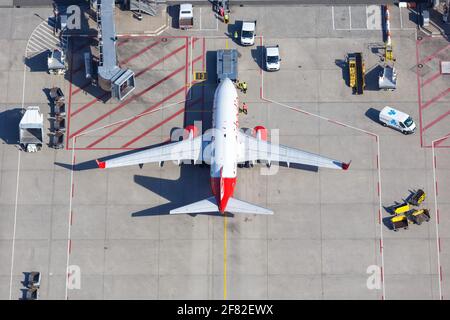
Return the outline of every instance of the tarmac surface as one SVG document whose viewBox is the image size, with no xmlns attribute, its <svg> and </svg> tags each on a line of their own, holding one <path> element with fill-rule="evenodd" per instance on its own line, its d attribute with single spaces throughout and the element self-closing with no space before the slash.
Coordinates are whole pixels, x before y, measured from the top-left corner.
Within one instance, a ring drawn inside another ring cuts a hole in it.
<svg viewBox="0 0 450 320">
<path fill-rule="evenodd" d="M 120 63 L 136 72 L 136 89 L 127 101 L 117 102 L 84 80 L 82 56 L 91 46 L 90 39 L 71 39 L 67 76 L 47 75 L 44 50 L 53 48 L 55 40 L 45 21 L 52 13 L 50 8 L 0 9 L 1 44 L 0 61 L 0 127 L 0 261 L 0 299 L 22 299 L 26 272 L 41 271 L 40 299 L 449 299 L 450 235 L 447 228 L 450 223 L 450 160 L 448 111 L 450 79 L 437 73 L 438 62 L 450 55 L 447 42 L 440 38 L 418 38 L 413 14 L 405 9 L 391 7 L 391 28 L 399 80 L 396 92 L 379 91 L 376 84 L 383 44 L 380 6 L 355 6 L 233 7 L 229 26 L 217 20 L 209 7 L 195 7 L 195 29 L 185 32 L 173 28 L 170 12 L 168 26 L 155 26 L 156 34 L 132 35 L 119 21 L 118 56 Z M 265 175 L 261 167 L 239 169 L 235 197 L 274 210 L 274 216 L 237 215 L 225 217 L 217 215 L 168 216 L 169 210 L 210 196 L 208 168 L 167 163 L 162 168 L 152 164 L 107 170 L 97 170 L 94 160 L 169 141 L 172 130 L 201 120 L 203 131 L 211 125 L 211 107 L 215 86 L 215 49 L 237 48 L 239 52 L 239 78 L 248 82 L 249 91 L 239 99 L 249 105 L 249 115 L 240 115 L 240 126 L 247 129 L 259 125 L 278 130 L 280 143 L 353 163 L 348 171 L 279 167 L 275 175 Z M 61 86 L 69 106 L 65 149 L 55 150 L 46 146 L 38 153 L 26 153 L 17 149 L 17 127 L 22 106 L 38 105 L 46 116 L 50 105 L 44 89 Z M 390 229 L 388 208 L 419 187 L 428 193 L 424 205 L 432 214 L 430 222 L 395 232 Z M 376 122 L 377 112 L 387 104 L 409 113 L 419 125 L 416 134 L 405 136 Z M 363 52 L 366 69 L 366 90 L 362 96 L 352 95 L 345 66 L 346 53 Z M 257 19 L 256 46 L 242 47 L 229 37 L 243 20 Z M 280 44 L 281 71 L 269 73 L 262 70 L 263 45 Z M 195 81 L 194 72 L 207 72 L 207 81 Z M 118 12 L 118 19 L 129 19 L 130 13 Z M 301 28 L 296 17 L 303 16 Z"/>
</svg>

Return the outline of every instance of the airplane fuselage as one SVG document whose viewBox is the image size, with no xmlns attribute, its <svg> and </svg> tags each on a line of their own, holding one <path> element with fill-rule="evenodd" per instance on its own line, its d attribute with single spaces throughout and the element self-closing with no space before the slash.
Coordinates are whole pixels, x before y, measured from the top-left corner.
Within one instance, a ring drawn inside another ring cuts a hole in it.
<svg viewBox="0 0 450 320">
<path fill-rule="evenodd" d="M 228 78 L 221 81 L 215 92 L 214 99 L 212 116 L 213 136 L 212 141 L 210 174 L 212 191 L 216 199 L 219 210 L 222 214 L 225 211 L 229 198 L 233 196 L 236 183 L 237 168 L 238 135 L 239 125 L 238 121 L 239 105 L 238 94 L 232 81 Z"/>
</svg>

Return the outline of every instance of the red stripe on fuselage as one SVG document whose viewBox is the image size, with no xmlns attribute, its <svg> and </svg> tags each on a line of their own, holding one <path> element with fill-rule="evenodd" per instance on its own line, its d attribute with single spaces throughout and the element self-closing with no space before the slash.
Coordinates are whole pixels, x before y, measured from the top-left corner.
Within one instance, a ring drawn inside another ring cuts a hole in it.
<svg viewBox="0 0 450 320">
<path fill-rule="evenodd" d="M 231 178 L 223 177 L 211 177 L 210 181 L 211 183 L 211 188 L 212 192 L 216 199 L 217 205 L 220 213 L 224 213 L 226 209 L 229 199 L 233 196 L 236 183 L 236 177 Z"/>
</svg>

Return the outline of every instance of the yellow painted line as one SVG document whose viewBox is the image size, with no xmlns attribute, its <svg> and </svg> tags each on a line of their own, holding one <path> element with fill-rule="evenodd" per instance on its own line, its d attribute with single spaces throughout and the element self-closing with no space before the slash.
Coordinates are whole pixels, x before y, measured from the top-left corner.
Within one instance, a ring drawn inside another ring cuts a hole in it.
<svg viewBox="0 0 450 320">
<path fill-rule="evenodd" d="M 226 49 L 229 49 L 229 43 L 227 38 L 226 41 Z"/>
<path fill-rule="evenodd" d="M 224 265 L 223 266 L 223 296 L 225 301 L 227 298 L 227 217 L 225 214 L 224 219 L 224 242 L 223 249 L 224 247 L 223 261 Z"/>
</svg>

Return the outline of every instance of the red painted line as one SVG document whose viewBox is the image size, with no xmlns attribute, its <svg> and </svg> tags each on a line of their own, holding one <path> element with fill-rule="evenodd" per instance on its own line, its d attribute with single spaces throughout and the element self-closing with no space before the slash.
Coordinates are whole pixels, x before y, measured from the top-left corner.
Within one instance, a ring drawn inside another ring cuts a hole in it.
<svg viewBox="0 0 450 320">
<path fill-rule="evenodd" d="M 138 136 L 126 143 L 122 146 L 123 148 L 127 147 L 132 144 L 139 140 L 150 133 L 176 117 L 185 111 L 185 108 L 183 107 L 172 115 L 147 130 Z M 200 98 L 196 100 L 189 106 L 191 107 L 200 101 L 201 101 L 201 98 Z"/>
<path fill-rule="evenodd" d="M 72 183 L 71 193 L 72 199 L 74 196 L 74 183 Z"/>
<path fill-rule="evenodd" d="M 144 35 L 139 35 L 135 36 L 133 35 L 129 35 L 123 34 L 125 35 L 118 35 L 117 37 L 121 39 L 131 39 L 150 38 L 156 38 L 161 39 L 165 38 L 170 39 L 174 39 L 187 38 L 187 36 L 162 36 Z"/>
<path fill-rule="evenodd" d="M 170 74 L 165 77 L 143 91 L 137 95 L 130 98 L 130 100 L 142 95 L 153 89 L 162 83 L 171 78 L 183 70 L 186 66 L 182 66 L 177 69 Z M 111 135 L 138 119 L 142 113 L 140 115 L 129 120 L 99 139 L 88 145 L 87 148 L 91 148 Z M 120 105 L 104 115 L 93 121 L 93 123 L 100 121 L 100 120 L 121 108 L 125 105 L 131 101 L 124 101 L 127 102 L 123 105 Z M 161 103 L 166 101 L 168 98 L 167 96 L 165 99 L 159 102 L 159 103 L 143 112 L 146 113 L 153 109 L 155 106 L 159 106 Z M 193 64 L 200 59 L 201 59 L 201 55 L 193 60 Z M 186 86 L 184 84 L 183 88 L 186 90 Z M 93 125 L 91 123 L 89 126 Z M 176 94 L 172 95 L 175 96 Z M 171 94 L 170 98 L 172 97 Z"/>
<path fill-rule="evenodd" d="M 146 135 L 152 131 L 153 131 L 166 123 L 176 117 L 180 114 L 184 112 L 184 106 L 183 108 L 179 110 L 169 117 L 165 119 L 165 120 L 150 128 L 140 135 L 136 137 L 122 146 L 122 147 L 126 147 L 138 140 L 139 140 Z"/>
<path fill-rule="evenodd" d="M 420 64 L 424 64 L 430 61 L 435 58 L 438 54 L 444 51 L 448 48 L 450 47 L 450 44 L 449 44 L 444 47 L 438 50 L 432 54 L 428 56 L 427 56 L 422 60 L 418 63 Z"/>
<path fill-rule="evenodd" d="M 378 209 L 378 224 L 381 224 L 381 211 L 382 210 Z"/>
<path fill-rule="evenodd" d="M 437 220 L 438 225 L 440 222 L 440 215 L 439 208 L 437 208 L 436 210 Z"/>
<path fill-rule="evenodd" d="M 74 95 L 80 92 L 91 85 L 91 82 L 89 81 L 83 85 L 75 90 L 73 91 L 72 95 Z"/>
<path fill-rule="evenodd" d="M 422 110 L 428 107 L 432 104 L 436 102 L 438 100 L 445 96 L 449 93 L 450 93 L 450 88 L 447 88 L 447 89 L 443 91 L 439 94 L 433 98 L 423 105 L 422 106 Z"/>
<path fill-rule="evenodd" d="M 419 74 L 418 67 L 416 67 L 417 91 L 418 93 L 419 117 L 419 122 L 420 140 L 420 144 L 422 148 L 423 146 L 423 132 L 422 113 L 422 106 L 421 89 L 420 78 Z M 420 41 L 416 39 L 416 56 L 417 66 L 419 63 L 419 47 Z"/>
<path fill-rule="evenodd" d="M 436 185 L 436 197 L 438 194 L 438 184 L 437 179 L 435 183 Z"/>
<path fill-rule="evenodd" d="M 126 39 L 122 41 L 118 41 L 117 45 L 118 47 L 124 45 L 130 41 L 131 39 L 129 38 L 127 39 Z"/>
<path fill-rule="evenodd" d="M 70 225 L 74 224 L 73 223 L 73 211 L 71 211 L 70 216 Z"/>
<path fill-rule="evenodd" d="M 438 241 L 438 249 L 440 253 L 441 251 L 441 240 L 439 236 Z"/>
<path fill-rule="evenodd" d="M 433 163 L 435 170 L 437 168 L 436 164 L 437 166 L 436 156 L 434 156 L 434 163 Z"/>
<path fill-rule="evenodd" d="M 443 281 L 443 277 L 442 266 L 440 266 L 440 277 L 441 283 Z"/>
<path fill-rule="evenodd" d="M 441 72 L 440 71 L 438 72 L 429 78 L 428 78 L 422 83 L 421 87 L 423 87 L 430 83 L 441 76 Z"/>
<path fill-rule="evenodd" d="M 379 168 L 379 164 L 378 155 L 377 153 L 376 160 L 376 168 L 378 169 Z"/>
<path fill-rule="evenodd" d="M 140 56 L 160 43 L 160 41 L 156 41 L 150 45 L 146 47 L 145 47 L 128 58 L 124 60 L 119 62 L 119 63 L 124 65 Z"/>
<path fill-rule="evenodd" d="M 135 77 L 139 77 L 140 76 L 144 73 L 150 70 L 161 63 L 166 59 L 170 58 L 170 57 L 183 49 L 184 49 L 185 45 L 183 45 L 157 61 L 153 63 L 136 74 Z M 88 103 L 76 110 L 71 116 L 74 116 L 80 112 L 88 108 L 97 102 L 102 100 L 104 98 L 110 93 L 106 92 L 99 97 L 94 99 Z"/>
<path fill-rule="evenodd" d="M 115 133 L 132 123 L 140 117 L 138 116 L 137 116 L 125 122 L 108 133 L 95 141 L 87 146 L 88 149 L 99 143 Z M 148 112 L 162 104 L 174 96 L 178 94 L 184 90 L 184 86 L 180 89 L 179 89 L 148 109 L 140 114 Z M 183 67 L 185 66 L 181 67 L 181 70 L 185 68 Z M 108 115 L 105 115 L 101 117 L 104 117 Z"/>
<path fill-rule="evenodd" d="M 380 194 L 380 186 L 378 181 L 377 183 L 377 189 L 378 197 Z"/>
<path fill-rule="evenodd" d="M 380 267 L 381 275 L 381 281 L 384 282 L 384 276 L 383 267 Z"/>
<path fill-rule="evenodd" d="M 348 127 L 346 125 L 338 122 L 334 120 L 330 120 L 330 118 L 328 121 L 335 124 L 345 127 Z"/>
<path fill-rule="evenodd" d="M 449 138 L 450 138 L 450 133 L 449 133 L 445 136 L 447 137 L 437 141 L 434 145 L 436 146 L 440 144 Z M 450 146 L 444 146 L 446 147 L 450 147 Z"/>
<path fill-rule="evenodd" d="M 100 97 L 96 98 L 95 98 L 88 103 L 84 105 L 78 109 L 76 110 L 71 114 L 70 113 L 70 117 L 72 117 L 88 108 L 96 103 L 100 101 L 104 98 L 110 93 L 108 92 L 104 92 Z"/>
<path fill-rule="evenodd" d="M 71 67 L 69 81 L 70 81 L 69 88 L 68 110 L 68 114 L 67 125 L 66 144 L 66 150 L 70 149 L 69 148 L 69 141 L 70 127 L 71 111 L 72 91 L 72 79 L 73 71 L 72 73 L 73 54 L 73 50 L 71 50 L 71 54 L 70 69 Z"/>
<path fill-rule="evenodd" d="M 103 151 L 116 150 L 129 151 L 138 150 L 145 149 L 141 147 L 139 148 L 128 148 L 110 147 L 101 147 L 93 148 L 81 147 L 77 147 L 73 149 L 77 151 L 90 151 L 94 150 Z"/>
<path fill-rule="evenodd" d="M 380 254 L 382 254 L 383 248 L 382 244 L 382 240 L 380 238 L 379 240 Z"/>
<path fill-rule="evenodd" d="M 189 42 L 188 38 L 186 38 L 186 42 L 185 59 L 185 96 L 187 96 L 188 81 L 189 65 L 188 59 L 189 51 Z M 193 41 L 192 44 L 193 45 L 195 41 Z"/>
<path fill-rule="evenodd" d="M 162 83 L 166 80 L 172 77 L 184 69 L 184 65 L 174 71 L 170 74 L 164 78 L 135 95 L 134 95 L 127 99 L 117 106 L 108 112 L 89 123 L 71 135 L 70 138 L 79 134 L 84 131 L 88 128 L 97 123 L 108 116 L 122 108 L 134 100 L 150 91 Z M 85 109 L 86 107 L 87 106 L 82 107 Z M 93 105 L 92 101 L 91 102 Z"/>
<path fill-rule="evenodd" d="M 450 114 L 450 110 L 448 111 L 431 122 L 426 125 L 423 129 L 423 131 L 427 130 L 428 129 L 437 123 Z"/>
<path fill-rule="evenodd" d="M 72 247 L 72 241 L 73 240 L 69 239 L 69 255 L 71 253 Z"/>
<path fill-rule="evenodd" d="M 203 38 L 202 49 L 202 71 L 205 72 L 206 70 L 205 64 L 206 56 L 206 38 Z M 202 110 L 201 108 L 202 114 L 202 127 L 205 122 L 204 120 L 205 102 L 205 86 L 202 86 Z"/>
<path fill-rule="evenodd" d="M 144 73 L 158 65 L 177 53 L 182 50 L 186 47 L 186 44 L 185 44 L 180 47 L 176 49 L 167 55 L 153 63 L 149 66 L 143 69 L 136 74 L 136 77 L 138 77 Z"/>
</svg>

